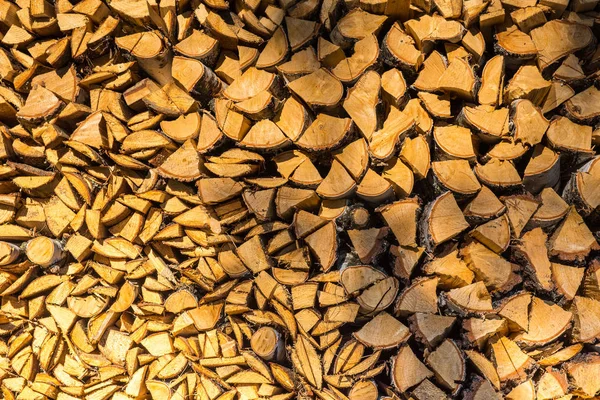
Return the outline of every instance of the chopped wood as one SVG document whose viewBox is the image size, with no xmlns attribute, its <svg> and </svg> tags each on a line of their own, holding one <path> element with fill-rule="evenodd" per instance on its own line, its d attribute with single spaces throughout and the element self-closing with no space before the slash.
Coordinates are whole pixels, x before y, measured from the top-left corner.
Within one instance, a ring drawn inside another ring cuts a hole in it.
<svg viewBox="0 0 600 400">
<path fill-rule="evenodd" d="M 454 195 L 450 192 L 446 192 L 426 206 L 420 225 L 420 229 L 428 249 L 432 249 L 440 244 L 453 238 L 459 234 L 469 226 L 456 202 Z"/>
<path fill-rule="evenodd" d="M 434 373 L 437 382 L 443 387 L 450 390 L 452 394 L 460 391 L 462 382 L 465 378 L 466 370 L 465 361 L 462 352 L 455 342 L 447 339 L 428 355 L 426 361 Z"/>
<path fill-rule="evenodd" d="M 600 108 L 597 0 L 416 0 L 146 1 L 142 0 L 0 1 L 0 397 L 8 399 L 313 399 L 335 400 L 528 399 L 596 398 L 600 396 L 600 262 L 598 258 L 600 231 Z"/>
<path fill-rule="evenodd" d="M 423 381 L 424 380 L 433 376 L 433 372 L 426 367 L 417 357 L 408 345 L 403 345 L 399 350 L 397 355 L 393 360 L 391 375 L 392 381 L 394 385 L 400 392 L 404 392 Z"/>
</svg>

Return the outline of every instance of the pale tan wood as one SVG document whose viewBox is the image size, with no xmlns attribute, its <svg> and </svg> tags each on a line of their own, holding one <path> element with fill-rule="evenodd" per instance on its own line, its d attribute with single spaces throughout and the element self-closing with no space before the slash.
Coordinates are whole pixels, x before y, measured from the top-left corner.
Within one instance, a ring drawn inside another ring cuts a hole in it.
<svg viewBox="0 0 600 400">
<path fill-rule="evenodd" d="M 532 65 L 526 65 L 521 67 L 508 83 L 505 89 L 504 96 L 505 101 L 510 102 L 517 99 L 526 99 L 530 100 L 536 105 L 540 105 L 550 89 L 551 83 L 543 78 L 537 67 Z"/>
<path fill-rule="evenodd" d="M 57 241 L 44 236 L 35 238 L 28 242 L 25 251 L 27 256 L 30 261 L 43 267 L 48 267 L 61 261 L 64 257 L 64 253 L 61 244 Z"/>
<path fill-rule="evenodd" d="M 423 268 L 426 273 L 436 275 L 439 279 L 438 286 L 442 289 L 450 289 L 465 286 L 473 282 L 474 276 L 473 272 L 468 268 L 466 263 L 461 259 L 459 257 L 458 251 L 454 249 L 446 254 L 442 254 L 437 258 L 426 264 Z"/>
<path fill-rule="evenodd" d="M 381 84 L 381 77 L 375 72 L 371 71 L 365 73 L 349 91 L 343 103 L 344 108 L 355 122 L 359 130 L 367 140 L 370 139 L 377 127 L 377 112 L 376 108 L 379 102 L 379 95 Z"/>
<path fill-rule="evenodd" d="M 435 347 L 448 335 L 456 320 L 456 317 L 446 316 L 441 316 L 423 313 L 415 313 L 409 319 L 416 339 L 424 344 L 431 349 Z"/>
<path fill-rule="evenodd" d="M 519 195 L 502 198 L 503 202 L 507 209 L 507 213 L 511 227 L 511 231 L 516 238 L 520 237 L 523 230 L 528 222 L 538 209 L 540 205 L 540 202 L 533 198 L 528 196 L 517 196 Z"/>
<path fill-rule="evenodd" d="M 600 337 L 600 263 L 595 261 L 600 179 L 597 90 L 594 84 L 600 54 L 594 39 L 595 0 L 462 0 L 257 1 L 87 0 L 72 4 L 64 0 L 0 1 L 0 78 L 0 208 L 0 398 L 176 399 L 394 399 L 551 399 L 592 398 L 598 394 L 596 343 Z"/>
<path fill-rule="evenodd" d="M 542 70 L 549 66 L 563 57 L 589 45 L 592 35 L 590 30 L 586 27 L 582 25 L 575 25 L 565 21 L 550 21 L 542 26 L 533 30 L 531 34 L 532 39 L 539 53 L 538 60 L 538 65 Z M 546 45 L 556 38 L 562 38 L 568 38 L 560 42 L 556 48 Z"/>
<path fill-rule="evenodd" d="M 521 244 L 518 248 L 518 250 L 526 260 L 526 267 L 530 268 L 530 271 L 535 282 L 544 290 L 552 290 L 554 286 L 551 279 L 551 265 L 546 248 L 547 237 L 540 227 L 528 232 L 523 235 Z"/>
<path fill-rule="evenodd" d="M 392 65 L 411 70 L 415 72 L 418 71 L 424 59 L 423 54 L 415 47 L 415 43 L 412 37 L 403 30 L 400 25 L 395 23 L 385 37 L 383 44 L 383 52 L 382 56 L 385 62 Z"/>
<path fill-rule="evenodd" d="M 423 67 L 414 83 L 414 85 L 417 89 L 425 91 L 435 91 L 440 88 L 439 84 L 440 80 L 447 68 L 447 62 L 439 52 L 433 51 L 423 63 Z"/>
<path fill-rule="evenodd" d="M 410 246 L 416 246 L 417 224 L 418 212 L 420 208 L 419 203 L 417 199 L 407 199 L 396 202 L 378 209 L 376 210 L 381 213 L 387 224 L 395 235 L 401 245 Z"/>
<path fill-rule="evenodd" d="M 442 386 L 454 393 L 458 392 L 461 388 L 460 382 L 464 380 L 466 375 L 466 369 L 464 357 L 456 343 L 447 339 L 432 352 L 428 356 L 426 361 L 434 373 L 437 382 Z"/>
<path fill-rule="evenodd" d="M 310 106 L 315 107 L 333 107 L 340 101 L 343 94 L 343 86 L 337 78 L 324 69 L 320 69 L 313 73 L 297 79 L 290 83 L 289 88 L 301 98 Z"/>
<path fill-rule="evenodd" d="M 442 188 L 448 189 L 460 195 L 471 195 L 475 194 L 481 189 L 481 185 L 479 182 L 467 160 L 449 160 L 445 161 L 434 161 L 431 165 L 431 169 L 436 180 Z"/>
<path fill-rule="evenodd" d="M 374 33 L 377 33 L 386 19 L 386 17 L 381 15 L 376 15 L 366 12 L 359 8 L 356 8 L 344 16 L 336 25 L 332 32 L 332 40 L 334 43 L 343 47 L 348 47 L 355 42 L 360 40 Z"/>
<path fill-rule="evenodd" d="M 491 312 L 493 309 L 490 296 L 483 282 L 480 281 L 463 287 L 450 290 L 447 295 L 448 306 L 455 310 L 456 312 L 465 314 L 474 313 L 482 313 Z"/>
<path fill-rule="evenodd" d="M 394 359 L 391 372 L 392 381 L 395 387 L 401 392 L 405 392 L 412 387 L 417 385 L 424 380 L 433 376 L 433 372 L 426 367 L 413 352 L 409 346 L 402 346 L 399 350 L 397 355 Z"/>
<path fill-rule="evenodd" d="M 575 260 L 583 258 L 592 250 L 598 248 L 598 243 L 585 223 L 582 218 L 572 206 L 563 221 L 549 240 L 550 254 L 555 255 L 564 260 Z"/>
<path fill-rule="evenodd" d="M 551 122 L 547 132 L 548 142 L 555 148 L 566 151 L 574 151 L 589 152 L 591 148 L 591 136 L 592 134 L 591 127 L 584 125 L 577 124 L 564 117 L 559 117 Z"/>
<path fill-rule="evenodd" d="M 447 192 L 441 195 L 428 205 L 424 212 L 424 218 L 420 225 L 420 228 L 424 235 L 426 245 L 431 249 L 442 243 L 451 239 L 470 226 L 466 221 L 462 212 L 458 206 L 452 192 Z"/>
<path fill-rule="evenodd" d="M 496 142 L 504 137 L 508 135 L 509 111 L 507 108 L 496 108 L 489 106 L 484 105 L 476 107 L 466 106 L 465 105 L 459 118 L 463 119 L 468 126 L 472 127 L 475 131 L 483 140 L 491 142 Z"/>
<path fill-rule="evenodd" d="M 526 378 L 527 370 L 534 365 L 534 361 L 524 353 L 520 349 L 514 342 L 504 337 L 499 339 L 496 343 L 492 344 L 492 353 L 500 381 L 514 381 L 518 382 L 523 380 Z"/>
<path fill-rule="evenodd" d="M 391 107 L 390 111 L 385 120 L 381 129 L 378 130 L 373 133 L 369 141 L 369 148 L 370 152 L 375 158 L 384 160 L 388 159 L 392 156 L 397 145 L 407 133 L 414 125 L 414 120 L 395 107 Z"/>
<path fill-rule="evenodd" d="M 480 104 L 493 105 L 501 104 L 501 94 L 503 89 L 504 79 L 504 68 L 505 64 L 503 56 L 497 55 L 487 61 L 482 72 L 481 85 L 478 92 L 478 100 Z"/>
<path fill-rule="evenodd" d="M 436 289 L 439 279 L 437 278 L 424 278 L 418 279 L 409 287 L 402 292 L 398 298 L 395 308 L 397 314 L 404 316 L 418 312 L 431 313 L 436 313 L 438 309 Z"/>
<path fill-rule="evenodd" d="M 358 331 L 354 333 L 354 337 L 362 343 L 375 349 L 384 349 L 394 347 L 407 340 L 410 334 L 408 328 L 392 316 L 385 312 L 381 312 Z M 385 332 L 384 336 L 381 332 Z"/>
</svg>

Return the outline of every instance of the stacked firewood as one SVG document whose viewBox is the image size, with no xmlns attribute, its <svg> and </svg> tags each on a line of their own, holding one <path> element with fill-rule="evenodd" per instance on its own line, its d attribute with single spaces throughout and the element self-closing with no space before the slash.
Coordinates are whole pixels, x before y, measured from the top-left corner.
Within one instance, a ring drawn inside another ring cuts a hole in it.
<svg viewBox="0 0 600 400">
<path fill-rule="evenodd" d="M 254 399 L 392 400 L 483 399 L 582 399 L 600 396 L 600 158 L 593 146 L 600 144 L 600 61 L 598 0 L 149 0 L 0 0 L 0 397 L 7 399 L 155 399 L 249 400 Z"/>
</svg>

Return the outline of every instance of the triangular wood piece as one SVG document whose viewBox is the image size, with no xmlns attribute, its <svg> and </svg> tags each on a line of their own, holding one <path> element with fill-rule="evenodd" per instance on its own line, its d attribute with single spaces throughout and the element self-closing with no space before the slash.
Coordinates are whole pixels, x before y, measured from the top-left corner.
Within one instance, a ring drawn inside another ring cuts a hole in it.
<svg viewBox="0 0 600 400">
<path fill-rule="evenodd" d="M 484 186 L 477 194 L 474 199 L 469 202 L 464 208 L 463 212 L 467 220 L 487 220 L 497 216 L 506 210 L 505 206 L 490 189 Z"/>
<path fill-rule="evenodd" d="M 360 180 L 366 171 L 369 163 L 369 158 L 367 142 L 361 138 L 347 145 L 342 149 L 337 151 L 333 154 L 334 158 L 341 163 L 357 182 Z"/>
<path fill-rule="evenodd" d="M 538 398 L 545 398 L 557 396 L 566 396 L 569 390 L 569 384 L 565 370 L 553 369 L 549 366 L 537 382 L 538 386 L 537 395 Z"/>
<path fill-rule="evenodd" d="M 400 348 L 396 357 L 393 359 L 391 376 L 394 386 L 402 393 L 423 381 L 425 379 L 430 378 L 434 375 L 416 356 L 409 346 L 405 345 Z"/>
<path fill-rule="evenodd" d="M 289 61 L 278 66 L 277 69 L 281 74 L 289 80 L 292 80 L 296 77 L 304 75 L 315 71 L 321 67 L 320 63 L 318 61 L 316 53 L 312 47 L 309 47 L 305 49 L 294 53 Z"/>
<path fill-rule="evenodd" d="M 388 227 L 383 227 L 381 228 L 374 228 L 359 230 L 348 230 L 348 234 L 355 250 L 361 261 L 366 264 L 372 263 L 375 258 L 380 255 L 383 250 L 383 244 L 382 240 L 386 237 L 389 231 Z"/>
<path fill-rule="evenodd" d="M 242 191 L 244 187 L 241 182 L 237 181 L 232 178 L 205 178 L 197 181 L 196 183 L 198 187 L 198 195 L 204 204 L 217 204 L 233 198 L 239 195 Z"/>
<path fill-rule="evenodd" d="M 425 60 L 422 68 L 413 85 L 419 90 L 428 91 L 435 91 L 439 89 L 439 85 L 438 84 L 440 79 L 447 67 L 447 62 L 443 56 L 437 51 L 433 51 Z"/>
<path fill-rule="evenodd" d="M 508 217 L 506 214 L 493 220 L 480 225 L 469 233 L 473 237 L 483 244 L 491 250 L 499 254 L 505 251 L 509 246 L 511 237 Z"/>
<path fill-rule="evenodd" d="M 518 385 L 507 394 L 506 397 L 507 400 L 535 400 L 536 398 L 535 386 L 533 381 L 530 379 Z"/>
<path fill-rule="evenodd" d="M 466 350 L 465 352 L 468 357 L 475 367 L 491 384 L 495 389 L 500 389 L 500 381 L 497 373 L 493 363 L 480 353 L 474 350 Z"/>
<path fill-rule="evenodd" d="M 181 147 L 168 157 L 157 169 L 158 173 L 165 178 L 170 178 L 188 182 L 196 179 L 202 176 L 205 170 L 204 169 L 203 163 L 196 149 L 196 145 L 191 139 L 187 139 Z"/>
<path fill-rule="evenodd" d="M 537 297 L 533 297 L 529 307 L 529 319 L 527 332 L 518 335 L 514 339 L 517 343 L 529 346 L 538 346 L 547 344 L 562 335 L 571 325 L 572 313 L 564 310 L 562 307 L 556 304 L 550 304 Z"/>
<path fill-rule="evenodd" d="M 475 400 L 481 400 L 485 399 L 494 400 L 500 400 L 503 398 L 501 394 L 497 392 L 488 379 L 483 379 L 478 376 L 474 376 L 471 380 L 471 384 L 468 389 L 465 393 L 465 398 Z"/>
<path fill-rule="evenodd" d="M 520 238 L 523 229 L 533 215 L 537 210 L 540 204 L 539 201 L 527 196 L 520 196 L 516 196 L 506 197 L 501 199 L 507 208 L 507 213 L 510 223 L 512 232 L 515 238 Z"/>
<path fill-rule="evenodd" d="M 318 36 L 317 51 L 319 61 L 324 65 L 329 68 L 335 67 L 345 56 L 343 50 L 337 45 L 329 41 L 321 36 Z"/>
<path fill-rule="evenodd" d="M 400 111 L 399 109 L 392 107 L 384 123 L 382 128 L 374 132 L 369 141 L 369 149 L 372 156 L 378 159 L 387 160 L 392 156 L 397 145 L 410 129 L 414 126 L 415 122 L 413 118 Z"/>
<path fill-rule="evenodd" d="M 356 189 L 356 183 L 353 178 L 339 161 L 334 160 L 328 174 L 318 187 L 317 192 L 321 197 L 334 200 L 349 197 L 353 194 Z"/>
<path fill-rule="evenodd" d="M 299 97 L 310 107 L 331 107 L 336 105 L 341 99 L 344 92 L 344 88 L 340 81 L 325 69 L 320 69 L 310 74 L 302 77 L 293 81 L 288 85 L 289 89 Z"/>
<path fill-rule="evenodd" d="M 474 194 L 481 190 L 481 186 L 468 160 L 446 160 L 442 161 L 434 161 L 432 164 L 432 170 L 435 181 L 439 187 L 447 189 L 460 195 L 464 195 L 469 196 Z M 486 213 L 494 212 L 495 208 L 485 210 Z M 474 208 L 472 212 L 478 212 Z M 491 207 L 495 204 L 489 204 Z"/>
<path fill-rule="evenodd" d="M 470 285 L 460 288 L 453 289 L 446 293 L 447 302 L 449 307 L 456 312 L 463 315 L 473 313 L 485 313 L 493 311 L 491 297 L 483 282 L 477 282 Z"/>
<path fill-rule="evenodd" d="M 356 193 L 362 199 L 372 204 L 380 204 L 390 199 L 394 199 L 394 192 L 391 184 L 379 174 L 369 167 L 357 188 Z"/>
<path fill-rule="evenodd" d="M 282 218 L 291 218 L 295 209 L 303 209 L 308 210 L 317 208 L 320 201 L 318 196 L 314 190 L 295 188 L 284 186 L 278 189 L 275 202 L 276 204 L 277 215 Z"/>
<path fill-rule="evenodd" d="M 553 73 L 553 77 L 567 82 L 572 81 L 576 81 L 585 78 L 585 74 L 580 64 L 578 57 L 572 54 L 567 56 L 556 71 Z"/>
<path fill-rule="evenodd" d="M 515 342 L 505 337 L 499 338 L 499 340 L 492 344 L 492 357 L 495 365 L 501 382 L 513 381 L 519 382 L 527 378 L 529 370 L 535 365 L 535 361 L 522 351 Z"/>
<path fill-rule="evenodd" d="M 457 393 L 461 389 L 461 385 L 466 376 L 466 367 L 464 357 L 461 350 L 454 341 L 447 339 L 427 356 L 426 362 L 434 373 L 437 382 L 444 388 L 449 390 L 453 393 Z"/>
<path fill-rule="evenodd" d="M 377 106 L 380 100 L 381 78 L 375 71 L 369 71 L 364 74 L 352 88 L 348 90 L 347 96 L 343 103 L 343 107 L 356 124 L 358 128 L 365 138 L 369 140 L 374 132 L 377 128 Z"/>
<path fill-rule="evenodd" d="M 574 316 L 573 335 L 575 340 L 583 343 L 592 342 L 600 336 L 600 301 L 585 297 L 576 296 L 573 301 L 573 312 Z"/>
<path fill-rule="evenodd" d="M 511 330 L 518 331 L 527 331 L 529 326 L 529 307 L 533 296 L 527 292 L 522 292 L 514 295 L 503 302 L 498 312 L 499 315 L 507 319 Z"/>
<path fill-rule="evenodd" d="M 310 159 L 307 159 L 299 165 L 290 177 L 290 180 L 298 185 L 313 188 L 318 186 L 323 180 L 319 172 Z"/>
<path fill-rule="evenodd" d="M 535 285 L 540 289 L 548 291 L 552 290 L 554 286 L 551 277 L 551 266 L 546 245 L 547 240 L 547 236 L 540 227 L 535 229 L 524 234 L 519 244 L 516 248 L 517 252 L 525 260 L 524 264 L 532 279 Z"/>
<path fill-rule="evenodd" d="M 260 220 L 270 220 L 275 216 L 274 201 L 276 193 L 276 189 L 267 189 L 258 191 L 248 190 L 244 191 L 242 195 L 244 202 L 250 211 Z"/>
<path fill-rule="evenodd" d="M 424 179 L 427 175 L 431 166 L 430 156 L 429 144 L 424 135 L 420 135 L 414 138 L 406 138 L 403 142 L 399 157 L 410 167 L 417 179 Z"/>
<path fill-rule="evenodd" d="M 462 287 L 472 283 L 475 276 L 464 261 L 459 257 L 458 250 L 455 249 L 447 254 L 442 254 L 426 264 L 423 268 L 426 274 L 433 274 L 438 276 L 440 280 L 438 286 L 442 289 L 446 290 L 459 287 Z"/>
<path fill-rule="evenodd" d="M 255 235 L 249 240 L 237 247 L 236 252 L 239 257 L 248 269 L 250 269 L 255 274 L 268 269 L 272 268 L 272 260 L 266 255 L 265 250 L 259 235 Z"/>
<path fill-rule="evenodd" d="M 337 234 L 334 221 L 333 220 L 315 232 L 305 238 L 305 241 L 311 251 L 314 255 L 324 271 L 328 271 L 334 264 L 337 258 Z"/>
<path fill-rule="evenodd" d="M 420 224 L 421 231 L 428 249 L 432 250 L 438 245 L 453 238 L 470 226 L 466 221 L 462 212 L 458 206 L 452 192 L 445 192 L 427 206 L 424 212 L 423 218 Z"/>
<path fill-rule="evenodd" d="M 303 238 L 309 235 L 322 227 L 327 224 L 328 220 L 316 215 L 310 213 L 303 210 L 299 210 L 295 215 L 293 221 L 295 233 L 297 238 Z"/>
<path fill-rule="evenodd" d="M 571 379 L 572 384 L 585 396 L 592 399 L 600 390 L 600 383 L 597 378 L 600 371 L 600 357 L 596 354 L 588 354 L 576 360 L 569 361 L 566 365 L 566 369 Z"/>
<path fill-rule="evenodd" d="M 106 125 L 102 112 L 97 112 L 88 116 L 84 121 L 80 123 L 76 130 L 74 131 L 69 140 L 77 141 L 97 149 L 108 147 L 108 139 L 106 133 Z"/>
<path fill-rule="evenodd" d="M 579 212 L 584 216 L 591 214 L 600 204 L 600 163 L 599 158 L 596 157 L 583 166 L 572 176 L 564 190 L 564 197 L 568 200 L 574 200 Z"/>
<path fill-rule="evenodd" d="M 417 232 L 417 221 L 420 209 L 419 201 L 415 198 L 395 202 L 376 209 L 377 212 L 381 213 L 386 223 L 390 228 L 396 237 L 400 246 L 416 246 Z"/>
<path fill-rule="evenodd" d="M 340 276 L 340 282 L 348 294 L 357 294 L 358 291 L 365 289 L 375 283 L 386 278 L 386 275 L 381 271 L 369 265 L 355 265 L 344 269 Z"/>
<path fill-rule="evenodd" d="M 256 67 L 262 69 L 274 67 L 284 61 L 285 57 L 287 56 L 289 47 L 287 38 L 283 28 L 280 26 L 275 31 L 260 54 L 256 62 Z"/>
<path fill-rule="evenodd" d="M 590 251 L 600 249 L 600 247 L 592 233 L 581 216 L 577 212 L 574 207 L 572 207 L 563 221 L 553 234 L 548 243 L 551 255 L 555 255 L 564 260 L 582 260 L 589 255 Z"/>
<path fill-rule="evenodd" d="M 172 221 L 185 227 L 205 229 L 210 229 L 214 233 L 221 233 L 221 226 L 218 220 L 216 220 L 204 206 L 198 206 L 179 215 Z"/>
<path fill-rule="evenodd" d="M 416 400 L 444 400 L 448 398 L 445 392 L 439 388 L 436 384 L 432 383 L 428 378 L 421 383 L 413 390 L 410 397 Z"/>
<path fill-rule="evenodd" d="M 36 125 L 48 120 L 58 113 L 64 104 L 54 93 L 43 86 L 37 83 L 30 91 L 27 97 L 25 104 L 21 106 L 16 114 L 16 116 L 19 121 L 27 126 Z M 70 138 L 73 140 L 78 140 L 76 139 Z"/>
<path fill-rule="evenodd" d="M 397 315 L 404 316 L 419 312 L 436 314 L 438 310 L 437 293 L 437 286 L 439 279 L 437 278 L 422 278 L 416 280 L 412 285 L 407 288 L 401 293 L 395 306 L 395 311 Z"/>
<path fill-rule="evenodd" d="M 452 328 L 456 320 L 455 317 L 421 313 L 416 313 L 409 318 L 410 325 L 411 329 L 414 333 L 416 340 L 424 344 L 431 349 L 435 348 L 442 340 L 444 340 Z"/>
<path fill-rule="evenodd" d="M 402 279 L 409 279 L 412 274 L 415 267 L 422 257 L 426 250 L 422 247 L 391 246 L 390 252 L 394 257 L 394 275 Z"/>
<path fill-rule="evenodd" d="M 312 123 L 296 141 L 296 145 L 302 148 L 313 151 L 322 151 L 334 149 L 343 143 L 344 139 L 348 136 L 352 129 L 353 123 L 350 118 L 340 118 L 328 115 L 320 112 Z"/>
<path fill-rule="evenodd" d="M 468 266 L 475 273 L 475 279 L 484 282 L 486 286 L 489 290 L 503 292 L 509 291 L 516 285 L 521 282 L 521 277 L 517 273 L 519 269 L 518 265 L 512 264 L 499 255 L 488 248 L 477 242 L 472 242 L 461 250 L 461 254 Z"/>
<path fill-rule="evenodd" d="M 533 104 L 530 100 L 521 99 L 516 101 L 512 106 L 514 110 L 514 115 L 513 119 L 515 126 L 515 139 L 530 146 L 534 146 L 541 142 L 549 125 L 548 121 L 543 115 L 540 109 Z"/>
<path fill-rule="evenodd" d="M 474 345 L 481 350 L 486 349 L 489 341 L 494 338 L 507 335 L 508 331 L 507 327 L 506 320 L 502 319 L 498 319 L 470 318 L 471 319 L 464 320 L 462 326 L 466 332 L 465 337 Z"/>
<path fill-rule="evenodd" d="M 487 62 L 486 63 L 481 76 L 481 86 L 478 92 L 478 99 L 480 104 L 495 106 L 502 103 L 502 93 L 504 81 L 505 67 L 504 55 L 496 55 Z"/>
<path fill-rule="evenodd" d="M 528 225 L 544 227 L 553 225 L 560 221 L 565 216 L 569 210 L 568 204 L 551 188 L 544 188 L 539 196 L 542 204 L 541 205 L 532 217 Z M 597 185 L 600 187 L 600 180 Z"/>
<path fill-rule="evenodd" d="M 320 25 L 313 21 L 309 21 L 290 17 L 286 17 L 285 21 L 286 23 L 287 32 L 291 49 L 294 52 L 305 44 L 316 35 L 319 29 Z"/>
<path fill-rule="evenodd" d="M 551 268 L 552 278 L 556 288 L 567 300 L 572 300 L 578 291 L 583 279 L 585 271 L 585 268 L 570 266 L 557 263 L 551 263 Z"/>
<path fill-rule="evenodd" d="M 363 344 L 374 349 L 386 349 L 398 346 L 409 338 L 411 334 L 409 329 L 405 325 L 389 314 L 385 312 L 381 312 L 367 323 L 359 330 L 352 335 Z"/>
</svg>

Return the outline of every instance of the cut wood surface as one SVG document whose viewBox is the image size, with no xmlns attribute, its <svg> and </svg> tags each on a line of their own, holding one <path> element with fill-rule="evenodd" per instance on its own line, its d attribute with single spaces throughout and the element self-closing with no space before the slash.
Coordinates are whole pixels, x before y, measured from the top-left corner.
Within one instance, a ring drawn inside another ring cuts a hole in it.
<svg viewBox="0 0 600 400">
<path fill-rule="evenodd" d="M 420 400 L 455 399 L 574 400 L 600 398 L 600 4 L 591 0 L 0 0 L 0 398 L 10 400 L 263 400 Z"/>
</svg>

